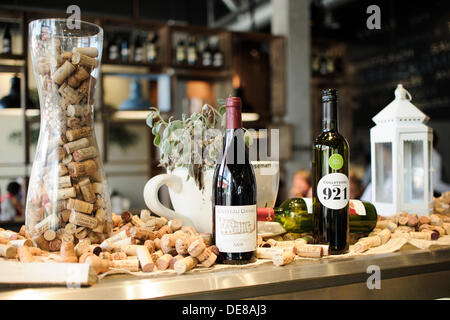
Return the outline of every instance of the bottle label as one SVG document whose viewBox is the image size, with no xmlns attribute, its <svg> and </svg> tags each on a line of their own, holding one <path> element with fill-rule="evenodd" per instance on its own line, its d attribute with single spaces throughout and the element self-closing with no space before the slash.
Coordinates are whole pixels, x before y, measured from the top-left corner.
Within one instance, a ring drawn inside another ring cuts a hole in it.
<svg viewBox="0 0 450 320">
<path fill-rule="evenodd" d="M 366 216 L 366 210 L 363 203 L 361 201 L 357 200 L 350 200 L 349 209 L 349 214 L 352 215 Z"/>
<path fill-rule="evenodd" d="M 215 217 L 216 245 L 220 252 L 234 253 L 255 251 L 257 246 L 256 221 L 257 214 L 256 211 L 256 205 L 236 206 L 223 206 L 215 205 Z"/>
<path fill-rule="evenodd" d="M 336 210 L 344 208 L 348 204 L 349 200 L 349 180 L 347 176 L 341 173 L 332 173 L 326 175 L 321 178 L 318 184 L 317 189 L 317 193 L 319 200 L 323 206 L 332 209 Z"/>
<path fill-rule="evenodd" d="M 343 164 L 344 163 L 343 158 L 340 154 L 336 153 L 329 157 L 329 161 L 328 162 L 330 167 L 335 170 L 338 170 L 342 168 Z"/>
</svg>

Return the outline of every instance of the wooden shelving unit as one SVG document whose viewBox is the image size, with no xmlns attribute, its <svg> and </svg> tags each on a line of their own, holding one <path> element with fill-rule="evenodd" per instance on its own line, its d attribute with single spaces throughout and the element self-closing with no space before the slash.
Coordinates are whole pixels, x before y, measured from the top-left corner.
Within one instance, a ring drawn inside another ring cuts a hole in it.
<svg viewBox="0 0 450 320">
<path fill-rule="evenodd" d="M 138 68 L 143 74 L 163 75 L 170 76 L 170 84 L 172 109 L 166 116 L 179 117 L 180 108 L 174 106 L 186 93 L 177 91 L 179 83 L 189 81 L 203 81 L 214 85 L 217 83 L 226 84 L 233 90 L 232 82 L 234 76 L 246 70 L 240 70 L 239 63 L 242 53 L 236 50 L 236 44 L 245 42 L 260 43 L 261 47 L 268 48 L 267 54 L 268 62 L 261 71 L 265 76 L 257 81 L 266 81 L 264 88 L 265 92 L 248 93 L 249 102 L 253 96 L 262 96 L 267 101 L 262 105 L 258 104 L 258 110 L 262 115 L 260 120 L 250 124 L 253 128 L 269 127 L 273 115 L 282 115 L 285 101 L 284 92 L 284 38 L 257 33 L 244 33 L 232 32 L 222 29 L 214 29 L 198 26 L 190 26 L 170 25 L 163 23 L 136 19 L 114 18 L 102 18 L 83 15 L 82 19 L 102 27 L 105 35 L 101 69 L 97 86 L 97 91 L 103 92 L 104 85 L 102 73 L 105 68 L 117 67 L 119 69 L 129 67 Z M 64 13 L 42 11 L 2 10 L 0 14 L 0 19 L 17 22 L 21 24 L 23 53 L 19 54 L 4 55 L 0 54 L 0 72 L 23 72 L 22 91 L 22 108 L 23 108 L 25 167 L 29 167 L 33 160 L 30 156 L 30 127 L 38 122 L 40 117 L 28 117 L 26 102 L 29 94 L 28 75 L 32 63 L 28 60 L 28 25 L 32 20 L 46 18 L 67 18 Z M 153 63 L 111 61 L 107 59 L 107 38 L 110 32 L 132 32 L 156 32 L 158 36 L 158 59 Z M 218 36 L 219 42 L 219 48 L 224 56 L 224 64 L 221 68 L 184 65 L 175 63 L 173 43 L 173 36 L 178 33 L 191 34 L 200 37 Z M 104 148 L 105 164 L 108 164 L 108 132 L 111 122 L 146 128 L 148 137 L 150 144 L 148 148 L 148 175 L 153 175 L 161 172 L 161 168 L 157 167 L 158 162 L 157 153 L 152 143 L 153 135 L 143 120 L 122 119 L 118 120 L 107 119 L 102 116 L 106 111 L 103 101 L 103 94 L 100 94 L 100 101 L 96 101 L 96 121 L 100 121 L 103 127 L 102 138 Z M 8 64 L 2 65 L 3 60 L 9 60 Z"/>
</svg>

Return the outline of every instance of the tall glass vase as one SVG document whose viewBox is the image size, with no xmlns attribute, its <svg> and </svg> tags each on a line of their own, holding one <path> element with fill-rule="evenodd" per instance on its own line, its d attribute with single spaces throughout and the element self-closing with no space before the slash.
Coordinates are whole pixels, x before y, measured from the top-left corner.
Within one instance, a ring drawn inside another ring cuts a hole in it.
<svg viewBox="0 0 450 320">
<path fill-rule="evenodd" d="M 62 242 L 71 242 L 76 245 L 80 240 L 98 244 L 112 232 L 112 226 L 110 198 L 100 153 L 95 137 L 93 112 L 94 92 L 100 64 L 103 39 L 103 30 L 99 26 L 81 21 L 79 25 L 69 26 L 66 19 L 45 19 L 32 21 L 29 26 L 29 41 L 33 66 L 40 102 L 41 117 L 39 138 L 29 183 L 26 207 L 26 232 L 41 249 L 58 252 Z"/>
</svg>

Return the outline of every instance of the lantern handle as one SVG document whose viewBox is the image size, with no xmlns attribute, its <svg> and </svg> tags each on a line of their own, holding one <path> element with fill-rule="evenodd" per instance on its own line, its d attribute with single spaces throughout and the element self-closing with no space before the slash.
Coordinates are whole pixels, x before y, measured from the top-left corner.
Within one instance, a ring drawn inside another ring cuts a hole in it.
<svg viewBox="0 0 450 320">
<path fill-rule="evenodd" d="M 413 100 L 412 99 L 412 97 L 410 93 L 404 88 L 402 84 L 398 84 L 398 85 L 395 91 L 395 95 L 396 99 L 406 99 L 409 101 Z"/>
</svg>

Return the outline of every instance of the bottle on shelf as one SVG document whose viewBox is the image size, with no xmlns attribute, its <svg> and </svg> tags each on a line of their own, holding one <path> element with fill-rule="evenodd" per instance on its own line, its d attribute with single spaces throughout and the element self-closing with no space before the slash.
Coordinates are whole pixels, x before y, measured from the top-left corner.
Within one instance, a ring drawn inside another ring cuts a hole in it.
<svg viewBox="0 0 450 320">
<path fill-rule="evenodd" d="M 144 60 L 144 49 L 142 40 L 140 35 L 136 35 L 134 46 L 134 53 L 133 57 L 135 62 L 143 62 Z"/>
<path fill-rule="evenodd" d="M 121 40 L 120 45 L 121 50 L 120 51 L 121 61 L 125 63 L 129 62 L 130 56 L 130 49 L 128 37 L 127 35 L 124 35 Z"/>
<path fill-rule="evenodd" d="M 157 34 L 154 32 L 150 32 L 148 35 L 146 43 L 146 61 L 152 63 L 156 61 L 157 57 Z"/>
<path fill-rule="evenodd" d="M 210 67 L 212 64 L 212 51 L 209 40 L 207 40 L 206 43 L 207 43 L 206 46 L 202 52 L 202 66 L 206 67 Z"/>
<path fill-rule="evenodd" d="M 177 43 L 176 46 L 175 51 L 175 55 L 176 63 L 179 64 L 184 64 L 186 61 L 186 47 L 185 40 L 182 38 L 180 38 Z"/>
<path fill-rule="evenodd" d="M 280 223 L 286 232 L 301 233 L 313 233 L 313 221 L 312 198 L 292 198 L 285 201 L 277 208 L 258 208 L 258 221 L 274 221 Z M 375 207 L 372 203 L 358 200 L 349 200 L 349 229 L 350 233 L 365 234 L 369 234 L 375 228 L 377 221 L 377 212 Z"/>
<path fill-rule="evenodd" d="M 349 242 L 349 147 L 347 142 L 338 130 L 338 117 L 337 94 L 336 90 L 332 89 L 323 90 L 322 103 L 323 101 L 323 127 L 322 131 L 313 143 L 313 151 L 312 168 L 313 184 L 312 188 L 313 194 L 313 211 L 314 231 L 313 235 L 316 243 L 321 244 L 329 244 L 330 248 L 331 254 L 340 254 L 348 252 Z"/>
<path fill-rule="evenodd" d="M 189 65 L 194 65 L 197 63 L 198 57 L 196 40 L 195 36 L 191 35 L 189 38 L 187 50 L 187 61 Z"/>
<path fill-rule="evenodd" d="M 120 55 L 119 52 L 119 46 L 117 42 L 117 38 L 116 35 L 112 35 L 110 42 L 109 40 L 108 49 L 108 59 L 111 61 L 115 61 L 119 60 Z"/>
<path fill-rule="evenodd" d="M 2 53 L 5 54 L 11 54 L 12 52 L 12 40 L 10 30 L 10 26 L 11 25 L 7 24 L 3 35 L 2 46 Z"/>
<path fill-rule="evenodd" d="M 256 182 L 253 168 L 249 160 L 248 151 L 244 142 L 244 132 L 242 128 L 241 109 L 241 99 L 237 97 L 226 98 L 226 130 L 223 157 L 217 165 L 214 173 L 212 198 L 213 206 L 213 235 L 215 244 L 219 250 L 218 261 L 225 264 L 246 264 L 256 260 L 257 237 Z"/>
<path fill-rule="evenodd" d="M 223 54 L 220 50 L 219 47 L 219 41 L 218 37 L 215 36 L 211 38 L 212 44 L 212 53 L 213 51 L 212 58 L 212 65 L 217 68 L 218 68 L 222 67 L 224 63 L 224 59 Z"/>
</svg>

